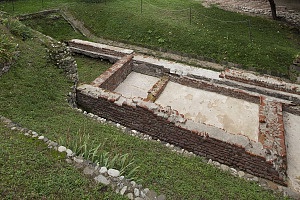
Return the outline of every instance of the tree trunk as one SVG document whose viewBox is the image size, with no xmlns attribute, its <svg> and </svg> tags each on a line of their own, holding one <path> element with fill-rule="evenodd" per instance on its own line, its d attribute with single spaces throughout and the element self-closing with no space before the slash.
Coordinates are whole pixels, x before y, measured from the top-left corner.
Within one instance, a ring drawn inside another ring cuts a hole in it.
<svg viewBox="0 0 300 200">
<path fill-rule="evenodd" d="M 276 5 L 274 1 L 275 0 L 268 0 L 270 4 L 272 14 L 272 18 L 275 20 L 279 19 L 278 18 L 276 12 Z"/>
</svg>

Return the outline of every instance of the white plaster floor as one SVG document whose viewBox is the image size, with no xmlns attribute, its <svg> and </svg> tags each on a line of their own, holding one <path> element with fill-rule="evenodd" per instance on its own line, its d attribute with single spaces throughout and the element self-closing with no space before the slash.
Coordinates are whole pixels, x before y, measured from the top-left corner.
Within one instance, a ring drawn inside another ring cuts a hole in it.
<svg viewBox="0 0 300 200">
<path fill-rule="evenodd" d="M 287 171 L 289 184 L 293 186 L 293 188 L 299 192 L 300 192 L 300 158 L 299 154 L 300 150 L 300 120 L 300 116 L 285 112 L 283 112 L 284 116 L 285 139 L 286 144 L 289 144 L 286 146 L 287 154 L 287 167 L 288 165 Z"/>
<path fill-rule="evenodd" d="M 138 97 L 145 98 L 147 97 L 148 93 L 148 92 L 152 87 L 159 79 L 155 77 L 142 74 L 134 72 L 131 72 L 127 77 L 114 91 L 119 93 L 128 98 Z"/>
<path fill-rule="evenodd" d="M 242 100 L 215 93 L 184 86 L 180 84 L 172 82 L 169 82 L 160 96 L 155 102 L 163 106 L 170 106 L 186 117 L 184 118 L 190 119 L 196 122 L 203 123 L 223 129 L 232 134 L 239 134 L 247 136 L 250 139 L 254 141 L 258 141 L 259 123 L 259 105 Z"/>
</svg>

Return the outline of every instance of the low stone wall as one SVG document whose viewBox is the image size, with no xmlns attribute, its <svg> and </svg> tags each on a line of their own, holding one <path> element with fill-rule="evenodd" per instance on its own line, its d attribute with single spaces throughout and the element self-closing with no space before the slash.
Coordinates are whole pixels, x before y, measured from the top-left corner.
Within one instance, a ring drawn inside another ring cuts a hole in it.
<svg viewBox="0 0 300 200">
<path fill-rule="evenodd" d="M 50 14 L 54 13 L 58 13 L 61 11 L 58 9 L 53 9 L 49 10 L 45 10 L 38 12 L 27 14 L 23 15 L 19 15 L 18 18 L 20 21 L 30 19 L 38 18 L 43 17 Z"/>
<path fill-rule="evenodd" d="M 126 55 L 132 54 L 133 52 L 132 50 L 119 48 L 118 47 L 114 47 L 107 45 L 96 43 L 85 41 L 77 39 L 73 39 L 68 42 L 69 47 L 71 48 L 75 48 L 80 49 L 91 52 L 99 53 L 103 54 L 116 56 L 118 57 L 122 57 Z"/>
<path fill-rule="evenodd" d="M 107 90 L 113 91 L 119 84 L 125 80 L 125 79 L 129 74 L 132 70 L 132 55 L 127 55 L 129 56 L 125 56 L 113 65 L 105 72 L 102 74 L 92 82 L 93 87 L 94 86 L 103 88 Z"/>
<path fill-rule="evenodd" d="M 155 101 L 160 95 L 162 93 L 166 86 L 169 81 L 169 77 L 168 76 L 164 76 L 158 80 L 152 87 L 148 92 L 148 94 L 146 100 L 147 101 L 155 102 Z"/>
<path fill-rule="evenodd" d="M 93 85 L 83 85 L 77 88 L 77 104 L 89 112 L 122 124 L 127 127 L 141 131 L 153 137 L 173 144 L 193 152 L 198 155 L 203 156 L 263 178 L 271 180 L 282 185 L 286 185 L 286 157 L 282 116 L 280 126 L 273 127 L 272 120 L 263 121 L 262 119 L 267 114 L 263 112 L 273 106 L 264 106 L 267 101 L 262 101 L 262 97 L 258 94 L 253 93 L 227 86 L 211 83 L 186 76 L 174 75 L 167 70 L 160 66 L 154 66 L 148 63 L 134 63 L 131 56 L 125 56 L 103 74 L 94 80 Z M 148 74 L 164 75 L 168 80 L 199 89 L 214 92 L 255 103 L 260 105 L 260 142 L 255 142 L 242 135 L 232 135 L 221 129 L 209 127 L 204 124 L 200 124 L 186 119 L 175 110 L 168 108 L 164 108 L 150 101 L 138 98 L 131 99 L 123 97 L 122 95 L 112 92 L 126 77 L 132 71 Z M 282 113 L 277 116 L 277 110 L 273 114 L 277 120 Z M 270 134 L 270 131 L 277 131 L 278 134 Z"/>
<path fill-rule="evenodd" d="M 134 72 L 140 73 L 151 76 L 157 77 L 159 78 L 165 75 L 170 73 L 170 70 L 165 68 L 162 66 L 150 63 L 142 62 L 135 60 L 133 60 L 133 68 L 132 68 Z"/>
<path fill-rule="evenodd" d="M 244 84 L 239 82 L 233 81 L 226 79 L 224 80 L 212 81 L 215 83 L 225 85 L 250 92 L 258 93 L 263 95 L 266 96 L 273 97 L 279 99 L 284 100 L 287 102 L 291 102 L 295 104 L 300 105 L 300 99 L 298 94 L 298 96 L 293 94 L 288 93 L 274 90 L 261 87 L 258 87 L 255 85 Z"/>
<path fill-rule="evenodd" d="M 263 76 L 257 76 L 252 73 L 239 70 L 226 69 L 220 76 L 221 77 L 232 80 L 249 84 L 263 87 L 286 92 L 300 95 L 300 86 L 296 84 L 288 83 L 285 82 L 274 78 L 274 77 L 267 76 L 261 77 Z"/>
<path fill-rule="evenodd" d="M 71 90 L 68 95 L 68 102 L 73 108 L 77 107 L 76 100 L 76 89 L 78 82 L 77 64 L 75 60 L 71 55 L 71 52 L 69 48 L 63 43 L 57 41 L 47 36 L 42 35 L 39 35 L 45 39 L 43 41 L 45 46 L 47 46 L 49 54 L 49 56 L 51 60 L 58 68 L 63 69 L 66 76 L 69 79 L 74 83 Z"/>
</svg>

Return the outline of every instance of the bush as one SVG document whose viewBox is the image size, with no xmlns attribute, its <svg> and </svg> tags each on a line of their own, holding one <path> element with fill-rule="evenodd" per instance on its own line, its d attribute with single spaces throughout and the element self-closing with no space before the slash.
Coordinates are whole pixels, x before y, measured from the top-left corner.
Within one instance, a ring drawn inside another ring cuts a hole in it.
<svg viewBox="0 0 300 200">
<path fill-rule="evenodd" d="M 18 37 L 21 37 L 23 41 L 24 40 L 28 39 L 33 38 L 33 33 L 31 29 L 23 24 L 18 20 L 13 18 L 8 18 L 3 20 L 2 19 L 2 23 L 9 29 L 11 33 Z"/>
<path fill-rule="evenodd" d="M 10 38 L 5 35 L 1 35 L 0 38 L 0 66 L 2 65 L 11 63 L 14 59 L 16 55 L 17 44 L 13 43 L 10 39 Z"/>
</svg>

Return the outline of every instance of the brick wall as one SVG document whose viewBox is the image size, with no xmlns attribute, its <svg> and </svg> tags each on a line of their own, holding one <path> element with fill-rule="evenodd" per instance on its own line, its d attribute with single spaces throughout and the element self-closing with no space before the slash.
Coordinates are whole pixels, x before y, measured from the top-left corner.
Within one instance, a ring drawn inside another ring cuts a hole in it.
<svg viewBox="0 0 300 200">
<path fill-rule="evenodd" d="M 243 86 L 236 87 L 233 82 L 226 80 L 208 80 L 204 77 L 195 77 L 191 74 L 181 75 L 173 74 L 170 70 L 159 65 L 134 60 L 132 55 L 125 56 L 120 59 L 108 70 L 93 81 L 92 85 L 84 85 L 77 88 L 77 102 L 83 109 L 108 119 L 122 124 L 130 128 L 138 130 L 152 136 L 153 138 L 165 141 L 181 147 L 187 150 L 244 171 L 257 176 L 271 180 L 282 185 L 286 185 L 286 173 L 287 167 L 282 110 L 292 110 L 297 113 L 297 109 L 291 107 L 291 100 L 299 101 L 298 97 L 285 96 L 283 98 L 290 101 L 272 102 L 266 101 L 263 96 L 268 90 L 259 90 L 254 87 L 254 94 L 249 86 Z M 187 86 L 199 89 L 213 92 L 255 103 L 260 105 L 260 109 L 259 118 L 260 122 L 259 131 L 259 141 L 251 141 L 247 137 L 240 135 L 232 135 L 223 130 L 215 128 L 209 128 L 204 124 L 194 124 L 185 118 L 175 110 L 168 108 L 164 108 L 152 102 L 158 97 L 165 85 L 159 82 L 153 86 L 149 93 L 154 92 L 148 102 L 139 98 L 130 99 L 124 97 L 119 94 L 112 92 L 132 71 L 160 78 L 164 77 L 168 80 Z M 117 50 L 113 53 L 95 44 L 87 45 L 84 42 L 78 41 L 69 46 L 76 48 L 82 48 L 86 51 L 113 54 L 109 56 L 122 56 L 125 55 Z M 255 85 L 257 83 L 252 81 L 251 76 L 249 80 L 242 75 L 233 73 L 232 78 L 230 73 L 226 73 L 226 78 L 235 79 L 236 77 Z M 297 93 L 299 89 L 292 84 L 288 84 L 283 88 L 287 91 Z M 270 86 L 262 80 L 257 84 L 270 88 Z M 285 94 L 276 92 L 275 96 Z M 277 88 L 277 81 L 274 87 Z"/>
<path fill-rule="evenodd" d="M 165 68 L 162 66 L 157 65 L 149 63 L 136 61 L 137 60 L 133 60 L 133 71 L 139 73 L 140 73 L 151 76 L 157 77 L 159 78 L 167 73 L 170 73 L 170 70 Z"/>
<path fill-rule="evenodd" d="M 284 171 L 286 169 L 276 169 L 272 161 L 268 161 L 263 157 L 249 153 L 243 147 L 231 144 L 209 137 L 204 133 L 192 131 L 182 128 L 166 118 L 155 113 L 150 108 L 134 103 L 134 100 L 126 100 L 123 96 L 123 102 L 119 101 L 120 96 L 116 95 L 113 99 L 108 93 L 102 94 L 95 92 L 87 92 L 79 88 L 77 91 L 77 102 L 83 109 L 108 119 L 122 124 L 130 128 L 138 130 L 152 136 L 155 139 L 159 139 L 179 146 L 189 151 L 193 151 L 195 154 L 209 158 L 233 167 L 247 172 L 254 175 L 268 179 L 280 184 L 286 185 Z"/>
<path fill-rule="evenodd" d="M 122 82 L 123 82 L 130 73 L 132 70 L 132 55 L 129 55 L 125 56 L 114 64 L 106 71 L 93 81 L 92 84 L 93 85 L 97 87 L 100 87 L 104 89 L 112 91 Z"/>
</svg>

